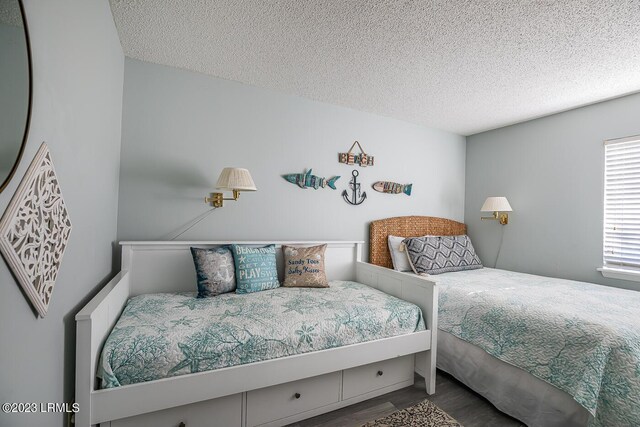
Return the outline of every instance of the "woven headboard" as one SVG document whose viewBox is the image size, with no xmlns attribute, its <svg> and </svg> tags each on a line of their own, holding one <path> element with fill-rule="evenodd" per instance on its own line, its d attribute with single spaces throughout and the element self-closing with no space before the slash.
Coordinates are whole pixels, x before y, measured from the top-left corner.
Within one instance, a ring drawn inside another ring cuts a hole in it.
<svg viewBox="0 0 640 427">
<path fill-rule="evenodd" d="M 405 216 L 403 217 L 396 217 L 372 221 L 370 226 L 369 263 L 388 268 L 393 268 L 390 254 L 388 246 L 388 236 L 391 235 L 403 237 L 416 237 L 428 235 L 459 235 L 466 234 L 466 224 L 444 218 L 423 216 Z"/>
</svg>

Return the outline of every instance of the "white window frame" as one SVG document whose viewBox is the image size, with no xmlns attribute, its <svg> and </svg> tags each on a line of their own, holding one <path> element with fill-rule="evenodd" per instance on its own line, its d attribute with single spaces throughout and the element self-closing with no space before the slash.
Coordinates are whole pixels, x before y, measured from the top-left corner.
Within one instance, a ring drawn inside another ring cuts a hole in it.
<svg viewBox="0 0 640 427">
<path fill-rule="evenodd" d="M 611 223 L 610 217 L 613 206 L 616 202 L 611 201 L 611 184 L 611 177 L 607 165 L 611 163 L 608 156 L 607 147 L 613 147 L 619 144 L 624 144 L 635 143 L 640 153 L 640 134 L 634 136 L 609 140 L 604 142 L 604 183 L 603 206 L 603 245 L 602 249 L 603 263 L 603 267 L 598 269 L 604 277 L 616 279 L 640 282 L 640 251 L 636 257 L 635 255 L 628 259 L 635 261 L 637 265 L 630 265 L 634 263 L 619 262 L 611 259 L 607 260 L 607 253 L 610 249 L 612 236 L 607 236 L 608 225 Z M 636 232 L 629 232 L 628 235 L 637 236 L 640 240 L 640 227 Z M 640 172 L 640 156 L 635 163 Z M 640 204 L 640 194 L 633 198 Z"/>
</svg>

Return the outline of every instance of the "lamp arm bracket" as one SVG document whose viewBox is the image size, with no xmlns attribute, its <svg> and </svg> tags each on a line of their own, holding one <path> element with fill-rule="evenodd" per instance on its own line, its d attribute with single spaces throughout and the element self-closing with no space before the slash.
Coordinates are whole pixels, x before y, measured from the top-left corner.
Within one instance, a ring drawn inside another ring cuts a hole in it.
<svg viewBox="0 0 640 427">
<path fill-rule="evenodd" d="M 211 193 L 211 197 L 205 197 L 205 203 L 211 204 L 214 207 L 223 207 L 223 200 L 232 201 L 236 201 L 239 197 L 241 191 L 233 189 L 233 197 L 229 198 L 224 198 L 222 192 Z"/>
<path fill-rule="evenodd" d="M 508 224 L 508 214 L 503 212 L 503 213 L 497 212 L 499 211 L 494 211 L 492 216 L 488 217 L 481 217 L 481 220 L 497 220 L 501 223 L 500 224 L 504 225 Z"/>
<path fill-rule="evenodd" d="M 496 211 L 494 211 L 492 215 L 493 216 L 487 217 L 481 217 L 482 220 L 497 220 L 499 217 L 499 213 Z"/>
</svg>

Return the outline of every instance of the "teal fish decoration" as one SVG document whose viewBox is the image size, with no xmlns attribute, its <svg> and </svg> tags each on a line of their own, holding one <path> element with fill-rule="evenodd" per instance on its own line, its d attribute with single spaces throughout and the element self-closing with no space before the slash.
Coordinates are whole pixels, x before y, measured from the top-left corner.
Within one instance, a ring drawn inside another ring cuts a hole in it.
<svg viewBox="0 0 640 427">
<path fill-rule="evenodd" d="M 335 183 L 341 176 L 335 176 L 329 179 L 319 177 L 312 174 L 312 169 L 310 169 L 305 173 L 291 174 L 283 175 L 284 179 L 291 183 L 296 184 L 301 188 L 312 188 L 316 189 L 320 188 L 324 188 L 327 186 L 335 190 Z"/>
<path fill-rule="evenodd" d="M 403 185 L 393 182 L 383 181 L 379 181 L 372 185 L 373 189 L 379 192 L 393 194 L 398 194 L 403 193 L 409 196 L 411 195 L 412 188 L 412 184 Z"/>
</svg>

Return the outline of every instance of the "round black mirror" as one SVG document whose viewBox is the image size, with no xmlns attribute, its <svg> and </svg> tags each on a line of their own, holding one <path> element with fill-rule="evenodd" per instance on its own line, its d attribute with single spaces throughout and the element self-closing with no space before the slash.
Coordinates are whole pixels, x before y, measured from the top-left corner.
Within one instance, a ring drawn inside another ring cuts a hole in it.
<svg viewBox="0 0 640 427">
<path fill-rule="evenodd" d="M 0 0 L 0 192 L 6 187 L 14 174 L 21 158 L 26 143 L 31 112 L 32 90 L 31 59 L 30 46 L 24 7 L 21 0 Z"/>
</svg>

